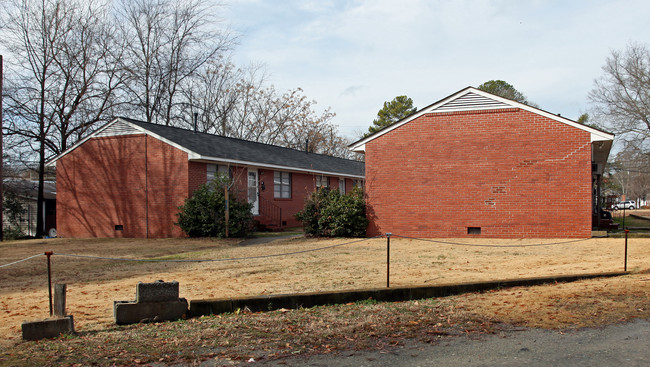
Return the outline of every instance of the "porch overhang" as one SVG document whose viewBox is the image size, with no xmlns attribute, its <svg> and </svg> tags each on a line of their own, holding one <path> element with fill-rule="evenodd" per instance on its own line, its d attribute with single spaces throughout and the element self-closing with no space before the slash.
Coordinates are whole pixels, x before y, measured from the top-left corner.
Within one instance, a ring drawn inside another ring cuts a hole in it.
<svg viewBox="0 0 650 367">
<path fill-rule="evenodd" d="M 603 175 L 605 168 L 609 155 L 612 146 L 613 140 L 600 140 L 596 141 L 592 141 L 591 145 L 592 147 L 592 174 Z"/>
</svg>

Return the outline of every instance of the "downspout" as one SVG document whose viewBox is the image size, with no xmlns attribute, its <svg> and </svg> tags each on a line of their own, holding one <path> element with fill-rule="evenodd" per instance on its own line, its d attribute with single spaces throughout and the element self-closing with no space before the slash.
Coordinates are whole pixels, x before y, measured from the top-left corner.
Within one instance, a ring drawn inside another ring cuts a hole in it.
<svg viewBox="0 0 650 367">
<path fill-rule="evenodd" d="M 148 211 L 149 207 L 148 198 L 148 143 L 147 145 L 148 137 L 146 133 L 144 137 L 145 141 L 145 220 L 146 234 L 146 238 L 149 238 L 149 220 Z"/>
</svg>

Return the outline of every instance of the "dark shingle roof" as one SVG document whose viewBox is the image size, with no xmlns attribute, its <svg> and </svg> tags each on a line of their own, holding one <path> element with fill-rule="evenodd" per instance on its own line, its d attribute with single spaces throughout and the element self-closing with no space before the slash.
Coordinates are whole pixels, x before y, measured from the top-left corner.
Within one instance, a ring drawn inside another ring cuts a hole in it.
<svg viewBox="0 0 650 367">
<path fill-rule="evenodd" d="M 169 126 L 154 124 L 122 117 L 121 119 L 129 122 L 202 156 L 216 159 L 231 160 L 269 165 L 313 171 L 336 173 L 344 175 L 363 176 L 365 164 L 362 162 L 307 152 L 289 148 L 204 133 Z"/>
<path fill-rule="evenodd" d="M 35 181 L 23 179 L 4 179 L 4 188 L 5 192 L 10 192 L 16 194 L 17 196 L 34 199 L 38 198 L 38 181 Z M 56 183 L 53 181 L 44 181 L 44 199 L 56 199 Z"/>
</svg>

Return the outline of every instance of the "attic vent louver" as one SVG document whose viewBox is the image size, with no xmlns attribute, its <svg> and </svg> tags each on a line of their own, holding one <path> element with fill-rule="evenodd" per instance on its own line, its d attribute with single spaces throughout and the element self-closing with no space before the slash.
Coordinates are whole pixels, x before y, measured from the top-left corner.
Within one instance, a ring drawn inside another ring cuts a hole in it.
<svg viewBox="0 0 650 367">
<path fill-rule="evenodd" d="M 107 137 L 114 136 L 127 135 L 138 134 L 139 132 L 138 130 L 127 124 L 122 122 L 117 122 L 107 127 L 107 128 L 102 131 L 96 134 L 97 137 Z"/>
<path fill-rule="evenodd" d="M 510 108 L 511 106 L 502 102 L 470 92 L 465 95 L 442 105 L 435 109 L 435 112 L 444 112 L 474 110 L 496 109 L 503 108 Z"/>
</svg>

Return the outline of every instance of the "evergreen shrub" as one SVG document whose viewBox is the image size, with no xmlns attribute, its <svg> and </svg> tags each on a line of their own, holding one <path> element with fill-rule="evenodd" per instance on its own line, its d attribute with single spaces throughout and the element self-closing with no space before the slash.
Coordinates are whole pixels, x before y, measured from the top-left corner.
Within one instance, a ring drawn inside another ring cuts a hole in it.
<svg viewBox="0 0 650 367">
<path fill-rule="evenodd" d="M 179 207 L 178 220 L 177 225 L 190 237 L 225 237 L 225 200 L 224 185 L 229 185 L 229 180 L 224 178 L 218 178 L 213 181 L 199 187 L 190 198 L 186 199 L 184 205 Z M 253 221 L 251 211 L 251 205 L 246 201 L 239 200 L 236 195 L 229 193 L 229 237 L 245 237 L 253 231 Z"/>
<path fill-rule="evenodd" d="M 305 234 L 322 237 L 364 237 L 368 223 L 365 211 L 365 203 L 362 190 L 356 186 L 349 194 L 342 194 L 336 189 L 332 190 L 326 189 L 318 189 L 307 199 L 303 210 L 296 214 L 296 218 L 302 222 Z"/>
</svg>

